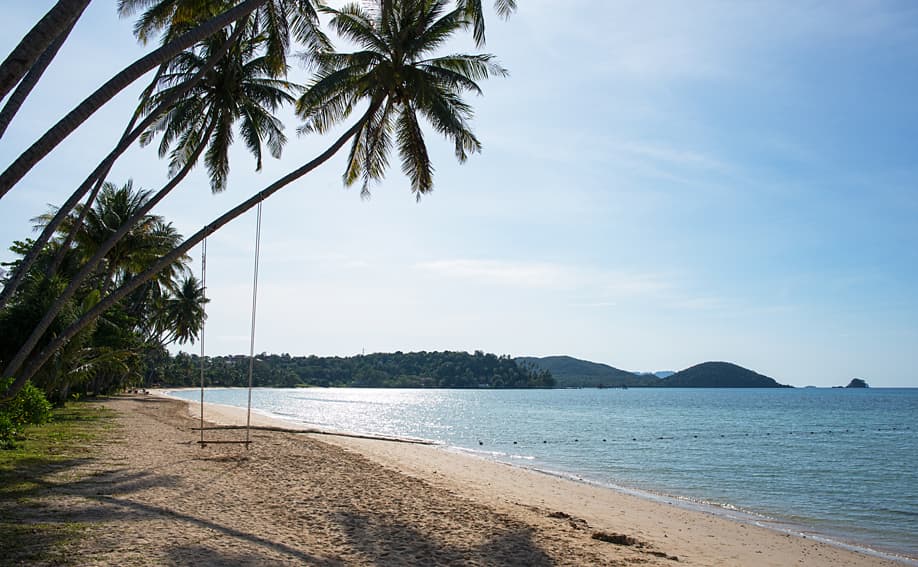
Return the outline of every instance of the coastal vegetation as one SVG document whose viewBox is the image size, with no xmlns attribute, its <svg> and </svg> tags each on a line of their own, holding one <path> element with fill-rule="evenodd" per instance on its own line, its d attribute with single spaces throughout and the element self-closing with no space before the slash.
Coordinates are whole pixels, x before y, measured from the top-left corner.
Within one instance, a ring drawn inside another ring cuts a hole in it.
<svg viewBox="0 0 918 567">
<path fill-rule="evenodd" d="M 339 387 L 464 388 L 552 388 L 556 384 L 550 372 L 518 363 L 508 356 L 500 356 L 480 351 L 473 353 L 450 351 L 441 352 L 378 353 L 348 357 L 297 357 L 286 354 L 276 355 L 260 354 L 255 360 L 253 370 L 254 386 L 289 387 L 308 386 Z M 191 386 L 200 385 L 200 358 L 195 355 L 181 353 L 150 366 L 154 373 L 147 376 L 146 385 Z M 248 356 L 229 356 L 207 357 L 205 364 L 205 383 L 209 386 L 246 386 L 248 382 Z"/>
<path fill-rule="evenodd" d="M 202 285 L 188 270 L 188 258 L 182 255 L 151 280 L 105 311 L 101 317 L 85 327 L 30 378 L 18 394 L 37 388 L 56 406 L 75 395 L 111 393 L 139 383 L 148 353 L 157 352 L 174 343 L 183 344 L 197 339 L 204 320 Z M 42 317 L 48 305 L 60 299 L 59 293 L 77 279 L 75 275 L 84 269 L 88 261 L 112 235 L 123 228 L 119 221 L 132 216 L 146 205 L 151 193 L 137 188 L 130 181 L 122 185 L 104 184 L 91 207 L 77 206 L 62 224 L 35 263 L 31 265 L 24 283 L 0 312 L 0 360 L 11 360 L 28 332 Z M 94 268 L 90 277 L 83 279 L 65 303 L 39 347 L 97 303 L 102 294 L 143 270 L 183 238 L 163 217 L 147 214 L 112 247 Z M 21 255 L 27 254 L 28 242 L 16 242 L 11 250 Z M 15 396 L 0 408 L 1 416 L 17 403 Z M 35 219 L 37 226 L 42 227 L 53 212 Z M 48 271 L 55 262 L 59 264 L 54 275 L 48 278 Z M 13 380 L 8 378 L 0 385 L 5 391 Z M 15 271 L 21 259 L 9 265 Z"/>
<path fill-rule="evenodd" d="M 75 189 L 65 202 L 40 219 L 40 236 L 13 244 L 19 258 L 4 277 L 0 301 L 0 375 L 12 379 L 0 394 L 0 405 L 7 406 L 31 380 L 57 404 L 77 392 L 96 393 L 123 387 L 144 373 L 144 360 L 162 356 L 162 347 L 170 341 L 195 340 L 199 324 L 163 324 L 168 317 L 199 316 L 205 299 L 196 281 L 183 271 L 187 252 L 212 233 L 319 166 L 350 144 L 344 176 L 345 185 L 359 183 L 364 194 L 385 175 L 394 150 L 417 198 L 433 189 L 433 170 L 419 117 L 453 144 L 455 157 L 462 162 L 482 147 L 470 128 L 473 108 L 462 99 L 465 93 L 480 94 L 479 80 L 507 74 L 491 54 L 435 54 L 453 35 L 470 30 L 479 48 L 485 41 L 482 2 L 463 0 L 369 0 L 334 8 L 315 0 L 204 0 L 123 0 L 117 5 L 121 16 L 136 17 L 134 32 L 143 45 L 158 39 L 161 45 L 117 74 L 66 115 L 0 173 L 0 198 L 22 183 L 29 171 L 112 97 L 148 72 L 156 70 L 124 132 L 107 155 Z M 264 150 L 278 159 L 287 140 L 274 111 L 285 105 L 295 105 L 301 134 L 326 134 L 353 116 L 357 117 L 320 155 L 287 173 L 185 239 L 151 211 L 202 160 L 215 192 L 229 188 L 229 148 L 237 132 L 261 169 Z M 0 116 L 4 130 L 84 12 L 88 0 L 59 1 L 0 65 L 0 101 L 9 94 Z M 120 191 L 106 179 L 113 164 L 135 141 L 147 145 L 158 139 L 159 157 L 168 157 L 170 181 L 155 193 L 133 192 L 129 181 Z M 304 87 L 287 81 L 288 59 L 295 54 L 314 75 Z M 322 27 L 321 12 L 329 29 L 358 49 L 352 53 L 337 53 Z M 97 227 L 92 223 L 100 205 L 124 207 Z M 506 18 L 516 9 L 515 0 L 495 0 L 497 14 Z M 147 238 L 139 249 L 133 238 Z"/>
<path fill-rule="evenodd" d="M 30 425 L 38 425 L 46 423 L 50 420 L 52 409 L 43 392 L 28 382 L 9 403 L 0 408 L 0 449 L 12 448 L 17 440 L 22 438 L 25 428 Z M 8 384 L 0 382 L 0 387 L 8 387 Z"/>
</svg>

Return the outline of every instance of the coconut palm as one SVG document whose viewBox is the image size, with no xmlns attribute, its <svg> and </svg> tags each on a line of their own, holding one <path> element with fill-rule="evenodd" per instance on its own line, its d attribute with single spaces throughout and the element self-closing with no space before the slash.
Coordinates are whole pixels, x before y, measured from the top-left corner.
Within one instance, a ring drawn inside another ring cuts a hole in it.
<svg viewBox="0 0 918 567">
<path fill-rule="evenodd" d="M 296 86 L 288 82 L 272 79 L 262 47 L 263 38 L 247 38 L 239 32 L 246 26 L 237 26 L 230 38 L 225 38 L 225 32 L 216 34 L 203 45 L 182 55 L 159 76 L 159 88 L 142 99 L 140 114 L 152 111 L 155 119 L 165 112 L 158 120 L 143 119 L 141 125 L 150 125 L 143 138 L 148 143 L 160 130 L 164 133 L 160 147 L 161 155 L 174 145 L 170 167 L 173 176 L 167 184 L 118 224 L 107 240 L 100 241 L 99 247 L 80 272 L 74 276 L 58 303 L 62 306 L 93 273 L 95 267 L 144 216 L 182 181 L 206 149 L 205 160 L 212 173 L 212 187 L 216 190 L 224 189 L 228 170 L 228 149 L 233 137 L 233 126 L 238 120 L 243 138 L 256 157 L 256 167 L 261 168 L 263 139 L 271 154 L 278 158 L 285 139 L 280 121 L 272 114 L 282 103 L 294 101 L 291 92 Z M 38 257 L 39 241 L 15 273 L 20 279 L 28 268 L 28 260 Z M 214 51 L 226 48 L 227 41 L 233 44 L 227 57 L 214 61 Z M 12 291 L 4 289 L 1 299 L 11 297 Z M 43 321 L 50 322 L 54 316 L 50 312 Z M 37 331 L 25 345 L 37 340 Z M 47 228 L 42 236 L 47 238 Z"/>
<path fill-rule="evenodd" d="M 115 161 L 159 116 L 167 107 L 180 99 L 185 93 L 202 80 L 241 37 L 248 26 L 244 24 L 235 26 L 233 32 L 218 51 L 211 56 L 204 66 L 180 86 L 173 88 L 169 97 L 160 98 L 160 107 L 152 111 L 146 108 L 146 117 L 135 127 L 136 112 L 117 145 L 90 174 L 61 207 L 45 228 L 0 293 L 0 309 L 4 306 L 16 290 L 27 272 L 60 225 L 84 196 L 92 188 L 83 210 L 88 210 L 111 167 Z M 164 189 L 151 202 L 151 207 L 172 188 L 178 184 L 190 170 L 186 167 L 174 177 Z M 142 93 L 141 100 L 145 100 L 150 96 L 151 86 Z M 55 261 L 50 264 L 50 277 L 53 273 L 59 262 Z M 161 66 L 154 82 L 154 86 L 161 76 L 165 66 Z M 192 166 L 197 157 L 188 161 Z"/>
<path fill-rule="evenodd" d="M 240 19 L 244 19 L 256 9 L 270 0 L 245 0 L 204 22 L 134 62 L 109 80 L 60 120 L 27 149 L 9 166 L 0 175 L 0 199 L 14 186 L 40 161 L 71 133 L 93 114 L 122 90 L 149 71 L 162 65 L 184 50 Z"/>
<path fill-rule="evenodd" d="M 481 93 L 477 81 L 493 74 L 502 76 L 507 73 L 488 55 L 457 55 L 430 57 L 455 32 L 469 28 L 470 24 L 463 9 L 447 10 L 450 3 L 443 0 L 382 0 L 379 9 L 370 11 L 355 3 L 338 10 L 327 9 L 333 28 L 346 39 L 356 42 L 363 50 L 348 54 L 325 54 L 315 59 L 320 66 L 318 77 L 298 102 L 298 110 L 304 121 L 304 131 L 325 132 L 348 117 L 359 103 L 366 102 L 364 114 L 319 156 L 286 175 L 210 223 L 148 268 L 103 299 L 41 351 L 33 354 L 34 344 L 24 346 L 2 373 L 15 376 L 14 383 L 3 396 L 14 395 L 37 369 L 82 328 L 212 233 L 329 159 L 353 139 L 345 180 L 350 183 L 362 178 L 366 190 L 370 181 L 380 179 L 385 172 L 393 136 L 413 192 L 418 196 L 432 188 L 432 169 L 418 118 L 419 113 L 437 131 L 453 141 L 457 158 L 461 161 L 481 147 L 468 125 L 473 110 L 460 96 L 466 92 Z M 44 333 L 39 326 L 33 333 Z"/>
<path fill-rule="evenodd" d="M 134 189 L 133 182 L 130 180 L 120 187 L 106 182 L 91 208 L 84 214 L 80 205 L 72 214 L 69 221 L 62 225 L 58 242 L 65 243 L 69 240 L 75 244 L 75 250 L 83 267 L 97 255 L 102 254 L 101 261 L 95 262 L 97 287 L 104 293 L 107 289 L 143 271 L 150 263 L 169 251 L 181 242 L 181 237 L 169 223 L 165 223 L 160 216 L 146 214 L 152 191 Z M 184 270 L 189 257 L 183 256 L 165 268 L 155 281 L 160 285 L 170 286 L 170 282 L 180 272 Z M 38 230 L 50 218 L 51 212 L 32 220 Z M 131 225 L 124 235 L 109 246 L 109 241 L 127 225 Z M 72 271 L 65 276 L 75 281 L 79 273 Z M 78 224 L 74 221 L 80 215 L 85 220 Z M 137 223 L 130 221 L 139 216 Z"/>
<path fill-rule="evenodd" d="M 203 326 L 206 316 L 204 306 L 209 300 L 205 298 L 205 291 L 199 280 L 193 275 L 188 274 L 180 281 L 173 292 L 163 300 L 158 321 L 158 329 L 163 345 L 175 342 L 182 344 L 196 341 Z"/>
<path fill-rule="evenodd" d="M 77 248 L 86 260 L 92 258 L 121 226 L 140 211 L 149 200 L 151 192 L 145 190 L 135 191 L 130 180 L 119 188 L 110 182 L 104 184 L 96 200 L 86 213 L 84 222 L 80 225 L 73 227 L 73 237 Z M 122 238 L 104 254 L 104 258 L 99 267 L 102 274 L 101 285 L 103 290 L 113 283 L 117 274 L 121 271 L 138 272 L 142 263 L 141 250 L 144 240 L 157 222 L 162 221 L 158 216 L 147 215 Z M 82 207 L 78 207 L 75 212 L 79 214 Z"/>
<path fill-rule="evenodd" d="M 439 57 L 429 56 L 457 31 L 469 26 L 463 6 L 447 12 L 448 2 L 441 0 L 388 0 L 391 10 L 372 11 L 355 2 L 339 10 L 324 8 L 332 17 L 331 25 L 338 33 L 360 47 L 360 51 L 346 54 L 328 53 L 317 58 L 320 68 L 314 81 L 298 101 L 297 110 L 305 122 L 299 131 L 324 133 L 347 118 L 359 100 L 368 100 L 374 110 L 354 137 L 344 178 L 347 186 L 362 179 L 362 193 L 367 195 L 370 183 L 384 176 L 394 136 L 403 171 L 411 180 L 411 189 L 418 198 L 433 187 L 433 172 L 418 115 L 426 119 L 436 131 L 454 142 L 456 159 L 464 163 L 469 153 L 480 151 L 481 145 L 470 129 L 471 107 L 459 96 L 465 91 L 481 94 L 477 81 L 491 75 L 506 76 L 506 71 L 487 54 L 472 55 L 456 54 Z"/>
<path fill-rule="evenodd" d="M 229 168 L 228 151 L 234 137 L 233 129 L 236 124 L 246 146 L 256 159 L 256 171 L 262 168 L 264 143 L 273 157 L 279 158 L 286 139 L 281 122 L 273 114 L 281 105 L 294 103 L 293 91 L 299 86 L 284 80 L 277 79 L 269 55 L 270 46 L 264 35 L 241 39 L 201 81 L 186 90 L 186 82 L 205 68 L 216 50 L 221 49 L 226 38 L 224 32 L 216 34 L 194 49 L 185 51 L 173 60 L 159 78 L 150 96 L 141 103 L 141 112 L 157 111 L 181 89 L 183 93 L 140 137 L 141 145 L 149 144 L 157 135 L 161 135 L 158 149 L 160 157 L 170 156 L 170 172 L 174 174 L 184 168 L 201 147 L 207 146 L 204 160 L 210 174 L 212 191 L 217 192 L 225 190 Z"/>
<path fill-rule="evenodd" d="M 120 73 L 70 113 L 0 175 L 0 198 L 58 143 L 112 96 L 157 61 L 166 61 L 175 50 L 231 22 L 246 18 L 254 12 L 253 23 L 268 31 L 270 60 L 276 71 L 282 68 L 291 33 L 314 52 L 327 46 L 327 40 L 318 27 L 313 0 L 247 0 L 235 6 L 228 0 L 120 0 L 119 10 L 125 15 L 147 8 L 135 27 L 141 40 L 148 39 L 152 33 L 168 30 L 163 36 L 163 47 Z M 116 147 L 61 207 L 59 216 L 48 225 L 48 229 L 37 239 L 34 247 L 20 265 L 24 269 L 14 272 L 0 294 L 0 308 L 6 303 L 21 282 L 24 275 L 66 214 L 78 203 L 94 184 L 97 190 L 115 159 L 120 156 L 147 125 L 140 125 L 135 132 L 126 132 Z M 484 16 L 480 0 L 457 0 L 456 4 L 473 23 L 474 35 L 479 46 L 484 42 Z M 516 0 L 495 0 L 495 8 L 500 16 L 507 17 L 516 9 Z M 379 11 L 391 11 L 391 0 L 379 0 Z M 207 15 L 218 13 L 222 8 L 226 11 L 195 27 Z M 59 262 L 50 263 L 52 274 Z M 91 204 L 94 193 L 86 201 Z"/>
<path fill-rule="evenodd" d="M 171 225 L 162 222 L 160 217 L 147 215 L 157 200 L 174 185 L 175 178 L 152 199 L 149 192 L 134 193 L 130 182 L 119 189 L 107 183 L 84 224 L 69 223 L 71 231 L 79 231 L 72 239 L 80 245 L 84 258 L 90 256 L 68 280 L 59 295 L 45 311 L 43 316 L 12 358 L 7 360 L 7 369 L 21 363 L 32 349 L 41 342 L 44 335 L 58 317 L 59 312 L 70 304 L 77 293 L 94 277 L 99 281 L 97 299 L 109 289 L 133 278 L 180 243 L 182 238 Z M 134 305 L 142 301 L 150 289 L 168 283 L 184 266 L 188 259 L 186 255 L 172 255 L 170 262 L 159 263 L 159 268 L 144 281 L 145 289 L 135 295 Z M 117 301 L 108 305 L 113 308 Z M 97 267 L 104 262 L 103 269 Z"/>
<path fill-rule="evenodd" d="M 0 309 L 4 306 L 22 282 L 25 275 L 43 248 L 77 204 L 89 192 L 84 210 L 88 210 L 113 164 L 154 121 L 165 108 L 176 101 L 205 76 L 242 36 L 248 26 L 244 24 L 235 26 L 231 35 L 195 76 L 189 78 L 183 85 L 172 90 L 171 98 L 160 100 L 160 107 L 154 111 L 147 109 L 147 115 L 136 127 L 137 113 L 133 116 L 120 140 L 112 151 L 104 158 L 58 210 L 57 214 L 52 218 L 2 290 L 0 290 Z M 243 4 L 249 7 L 239 13 L 240 6 L 212 19 L 170 43 L 156 52 L 171 52 L 175 44 L 184 42 L 189 37 L 200 35 L 202 29 L 213 27 L 217 21 L 224 20 L 229 13 L 247 15 L 256 0 L 246 0 Z M 29 162 L 36 156 L 39 161 L 42 157 L 36 153 L 40 144 L 36 143 L 0 176 L 0 187 L 2 187 L 2 179 L 7 175 L 16 176 L 17 164 L 23 164 L 28 169 L 36 162 Z M 165 64 L 161 64 L 152 85 L 143 91 L 142 100 L 146 99 L 165 68 Z M 59 266 L 60 257 L 49 264 L 49 278 Z M 102 91 L 100 90 L 68 116 L 72 115 L 96 98 Z M 64 119 L 42 138 L 54 137 L 53 132 L 66 123 Z M 176 184 L 181 181 L 181 173 L 173 180 Z M 5 190 L 0 188 L 0 197 Z"/>
<path fill-rule="evenodd" d="M 160 342 L 158 337 L 166 331 L 179 332 L 182 337 L 193 339 L 201 324 L 191 313 L 184 313 L 168 306 L 171 299 L 191 293 L 181 287 L 186 285 L 188 256 L 182 255 L 99 317 L 97 325 L 90 325 L 60 349 L 38 375 L 38 383 L 51 394 L 65 392 L 72 386 L 90 378 L 93 392 L 103 384 L 117 384 L 148 341 Z M 50 310 L 50 306 L 60 302 L 66 288 L 74 285 L 73 276 L 84 262 L 98 250 L 122 224 L 144 206 L 149 199 L 150 192 L 136 189 L 129 182 L 119 187 L 107 183 L 72 241 L 74 245 L 68 255 L 70 259 L 58 275 L 47 279 L 41 264 L 36 265 L 12 305 L 0 312 L 1 357 L 6 358 L 20 347 L 19 343 Z M 58 331 L 74 322 L 86 310 L 91 308 L 108 287 L 119 286 L 181 243 L 182 237 L 172 225 L 153 215 L 148 215 L 139 222 L 109 251 L 94 277 L 84 280 L 74 295 L 68 295 L 39 343 L 51 341 Z M 49 257 L 64 238 L 62 234 L 44 254 Z M 72 230 L 69 221 L 62 230 Z M 30 330 L 21 333 L 23 325 Z"/>
<path fill-rule="evenodd" d="M 278 157 L 285 139 L 281 123 L 271 114 L 281 103 L 294 101 L 290 91 L 296 85 L 271 78 L 268 61 L 260 50 L 263 38 L 241 38 L 230 50 L 230 54 L 211 69 L 213 59 L 208 43 L 183 55 L 159 77 L 164 86 L 141 102 L 141 113 L 149 106 L 158 110 L 168 104 L 173 104 L 144 136 L 148 143 L 159 130 L 164 134 L 159 148 L 162 155 L 173 145 L 170 164 L 174 177 L 161 189 L 121 223 L 75 276 L 12 361 L 7 363 L 7 369 L 18 366 L 39 341 L 44 329 L 54 320 L 56 307 L 65 305 L 110 250 L 114 248 L 145 215 L 182 181 L 206 149 L 205 161 L 211 171 L 212 187 L 215 191 L 224 189 L 228 170 L 228 148 L 233 138 L 233 125 L 238 119 L 241 133 L 247 145 L 255 153 L 257 169 L 261 167 L 263 138 L 271 153 Z M 222 49 L 228 40 L 216 33 L 210 49 Z M 189 77 L 195 83 L 189 88 L 182 81 L 182 77 Z M 237 24 L 233 37 L 243 28 Z"/>
<path fill-rule="evenodd" d="M 327 50 L 330 46 L 328 39 L 320 29 L 315 0 L 268 0 L 248 16 L 248 22 L 264 34 L 268 46 L 267 57 L 272 69 L 279 75 L 286 71 L 286 58 L 290 50 L 291 40 L 295 39 L 308 49 L 314 51 Z M 231 7 L 235 2 L 228 0 L 118 0 L 118 12 L 123 16 L 139 15 L 134 27 L 135 36 L 144 44 L 159 34 L 164 42 L 168 42 L 202 21 Z"/>
</svg>

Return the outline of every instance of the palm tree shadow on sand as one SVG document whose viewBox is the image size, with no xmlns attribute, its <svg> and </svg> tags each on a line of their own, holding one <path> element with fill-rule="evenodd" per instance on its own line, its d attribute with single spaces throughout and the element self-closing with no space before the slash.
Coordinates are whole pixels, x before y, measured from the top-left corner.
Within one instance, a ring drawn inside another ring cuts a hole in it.
<svg viewBox="0 0 918 567">
<path fill-rule="evenodd" d="M 380 566 L 429 565 L 459 565 L 478 564 L 501 565 L 525 565 L 533 567 L 548 567 L 556 564 L 533 540 L 534 533 L 531 528 L 509 521 L 484 542 L 477 545 L 465 546 L 450 545 L 418 530 L 413 525 L 400 522 L 389 515 L 378 513 L 341 512 L 335 518 L 349 539 L 352 548 L 362 553 L 366 560 Z"/>
</svg>

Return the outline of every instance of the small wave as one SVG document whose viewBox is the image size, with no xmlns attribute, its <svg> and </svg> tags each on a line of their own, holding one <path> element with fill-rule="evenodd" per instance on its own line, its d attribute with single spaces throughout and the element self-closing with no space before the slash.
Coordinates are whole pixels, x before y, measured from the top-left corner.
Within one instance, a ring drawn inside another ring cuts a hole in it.
<svg viewBox="0 0 918 567">
<path fill-rule="evenodd" d="M 503 452 L 499 451 L 494 451 L 478 450 L 469 448 L 461 447 L 449 447 L 453 450 L 462 453 L 485 457 L 493 457 L 491 458 L 505 457 L 509 456 L 508 453 Z"/>
</svg>

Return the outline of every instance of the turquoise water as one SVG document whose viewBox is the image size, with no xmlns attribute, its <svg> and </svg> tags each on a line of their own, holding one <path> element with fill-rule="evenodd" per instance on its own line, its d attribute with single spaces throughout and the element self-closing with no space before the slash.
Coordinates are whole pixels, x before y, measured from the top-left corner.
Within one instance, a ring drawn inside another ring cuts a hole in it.
<svg viewBox="0 0 918 567">
<path fill-rule="evenodd" d="M 673 497 L 751 521 L 918 559 L 918 389 L 792 389 L 758 390 L 659 389 L 503 390 L 295 389 L 255 389 L 252 407 L 262 412 L 334 430 L 422 438 L 487 457 L 606 485 Z M 206 392 L 207 402 L 246 406 L 246 390 L 211 389 Z M 200 392 L 184 391 L 174 394 L 197 401 Z"/>
</svg>

